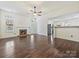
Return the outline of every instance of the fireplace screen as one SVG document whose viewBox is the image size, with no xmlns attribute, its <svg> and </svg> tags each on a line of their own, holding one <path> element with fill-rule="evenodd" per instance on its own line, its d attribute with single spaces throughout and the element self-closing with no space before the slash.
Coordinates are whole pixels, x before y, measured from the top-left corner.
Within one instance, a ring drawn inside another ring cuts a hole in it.
<svg viewBox="0 0 79 59">
<path fill-rule="evenodd" d="M 20 33 L 21 38 L 22 37 L 27 35 L 27 30 L 25 29 L 20 29 L 19 31 Z"/>
</svg>

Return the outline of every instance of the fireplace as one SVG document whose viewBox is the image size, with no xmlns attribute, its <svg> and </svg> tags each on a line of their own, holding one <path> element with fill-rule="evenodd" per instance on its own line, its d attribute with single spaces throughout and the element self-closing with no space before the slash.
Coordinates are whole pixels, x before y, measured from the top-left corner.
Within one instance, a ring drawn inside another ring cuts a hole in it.
<svg viewBox="0 0 79 59">
<path fill-rule="evenodd" d="M 27 35 L 27 29 L 20 29 L 19 32 L 20 37 L 26 37 Z"/>
</svg>

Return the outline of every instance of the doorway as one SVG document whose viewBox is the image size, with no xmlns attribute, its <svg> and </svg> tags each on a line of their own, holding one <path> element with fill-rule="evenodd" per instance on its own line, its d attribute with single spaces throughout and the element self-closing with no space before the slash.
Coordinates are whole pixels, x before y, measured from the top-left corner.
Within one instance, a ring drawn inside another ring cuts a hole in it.
<svg viewBox="0 0 79 59">
<path fill-rule="evenodd" d="M 54 34 L 54 28 L 53 24 L 47 24 L 47 30 L 48 42 L 49 43 L 53 44 Z"/>
</svg>

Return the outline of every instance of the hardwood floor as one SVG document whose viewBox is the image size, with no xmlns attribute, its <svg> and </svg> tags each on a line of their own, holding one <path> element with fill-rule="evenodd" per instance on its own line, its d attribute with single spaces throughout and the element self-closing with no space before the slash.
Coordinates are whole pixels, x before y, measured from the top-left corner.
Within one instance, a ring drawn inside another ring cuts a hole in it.
<svg viewBox="0 0 79 59">
<path fill-rule="evenodd" d="M 60 51 L 64 53 L 67 53 L 68 51 L 68 55 L 74 55 L 74 56 L 79 58 L 79 42 L 69 40 L 60 38 L 55 38 L 54 42 L 55 48 L 56 48 Z"/>
<path fill-rule="evenodd" d="M 67 57 L 77 57 L 75 56 L 70 56 L 66 54 L 62 54 L 64 53 L 59 50 L 55 48 L 54 41 L 52 41 L 51 42 L 50 37 L 48 37 L 40 35 L 28 35 L 28 36 L 24 38 L 19 38 L 19 37 L 4 39 L 0 39 L 0 58 L 59 58 L 57 57 L 61 58 L 64 57 L 62 58 Z"/>
</svg>

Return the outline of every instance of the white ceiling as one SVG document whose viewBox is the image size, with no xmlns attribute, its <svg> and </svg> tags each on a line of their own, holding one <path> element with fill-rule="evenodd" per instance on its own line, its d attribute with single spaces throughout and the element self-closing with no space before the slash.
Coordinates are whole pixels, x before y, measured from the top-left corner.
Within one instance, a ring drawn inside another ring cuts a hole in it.
<svg viewBox="0 0 79 59">
<path fill-rule="evenodd" d="M 0 1 L 0 7 L 1 9 L 5 9 L 11 11 L 20 13 L 26 15 L 28 13 L 30 13 L 30 10 L 33 9 L 33 6 L 37 6 L 37 10 L 41 10 L 44 12 L 41 14 L 46 15 L 49 17 L 52 16 L 50 17 L 55 17 L 61 15 L 63 15 L 69 13 L 79 12 L 79 2 L 76 1 L 75 3 L 75 1 L 71 2 L 67 1 L 69 2 L 65 1 L 58 1 L 60 2 L 56 1 Z"/>
</svg>

